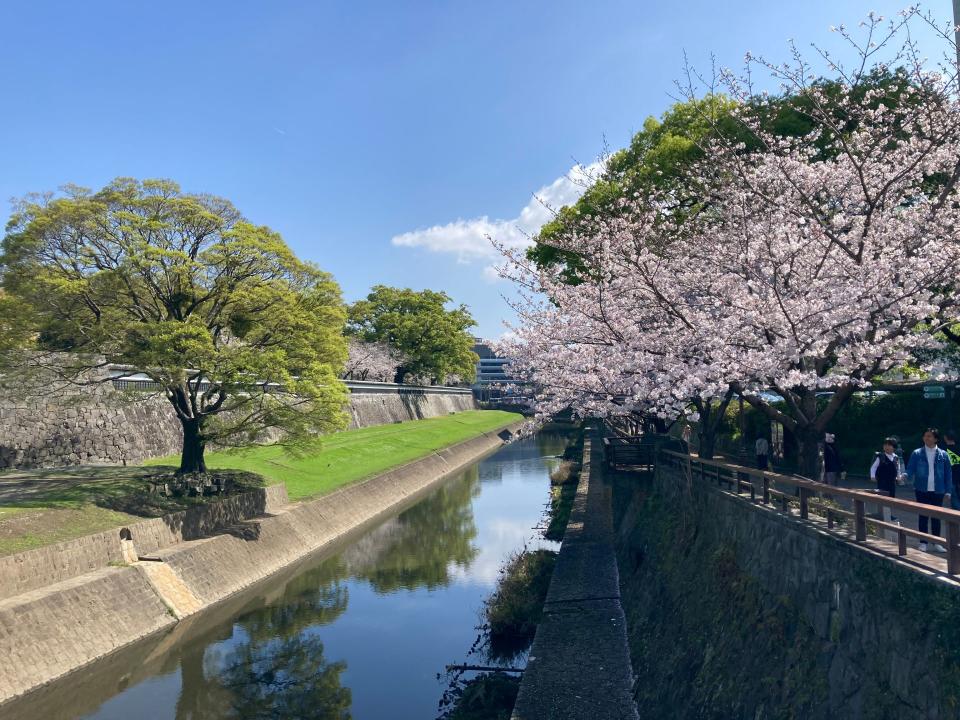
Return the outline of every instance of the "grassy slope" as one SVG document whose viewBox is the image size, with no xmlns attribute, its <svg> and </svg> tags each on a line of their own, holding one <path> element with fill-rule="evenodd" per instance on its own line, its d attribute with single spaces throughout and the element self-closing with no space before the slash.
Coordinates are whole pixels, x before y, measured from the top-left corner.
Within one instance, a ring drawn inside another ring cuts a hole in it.
<svg viewBox="0 0 960 720">
<path fill-rule="evenodd" d="M 166 498 L 171 507 L 146 509 L 138 505 L 147 477 L 168 470 L 157 467 L 84 467 L 0 473 L 0 493 L 4 498 L 0 508 L 0 556 L 105 530 L 159 514 L 202 502 L 202 498 Z M 523 416 L 499 411 L 468 411 L 449 416 L 346 431 L 324 438 L 322 448 L 300 457 L 294 457 L 275 447 L 266 447 L 237 452 L 209 453 L 208 464 L 211 468 L 235 468 L 261 474 L 269 484 L 286 482 L 291 499 L 302 499 L 316 496 L 426 455 L 433 451 L 519 421 Z M 151 460 L 149 466 L 168 465 L 178 459 L 170 457 Z M 24 492 L 18 493 L 12 486 L 20 482 L 27 482 Z M 137 515 L 117 511 L 118 506 Z"/>
<path fill-rule="evenodd" d="M 263 447 L 235 452 L 208 453 L 207 464 L 209 468 L 233 468 L 262 474 L 271 484 L 285 482 L 291 499 L 303 499 L 326 493 L 348 483 L 359 480 L 424 456 L 434 451 L 476 436 L 485 431 L 496 430 L 522 419 L 521 415 L 500 411 L 467 411 L 448 416 L 346 431 L 324 438 L 322 447 L 317 451 L 298 457 L 292 456 L 279 447 Z M 160 458 L 150 464 L 170 463 L 171 458 Z"/>
</svg>

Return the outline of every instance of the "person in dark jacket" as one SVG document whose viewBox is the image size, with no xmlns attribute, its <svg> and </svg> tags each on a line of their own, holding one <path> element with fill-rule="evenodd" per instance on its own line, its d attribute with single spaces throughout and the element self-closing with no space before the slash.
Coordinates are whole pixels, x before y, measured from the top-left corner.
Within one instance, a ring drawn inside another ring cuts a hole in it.
<svg viewBox="0 0 960 720">
<path fill-rule="evenodd" d="M 951 430 L 944 433 L 944 442 L 945 448 L 951 467 L 951 476 L 952 481 L 950 491 L 950 505 L 953 510 L 960 510 L 960 454 L 958 454 L 957 437 L 956 431 Z"/>
<path fill-rule="evenodd" d="M 937 428 L 928 428 L 923 435 L 923 446 L 913 451 L 907 463 L 907 476 L 914 486 L 917 502 L 934 506 L 942 507 L 945 494 L 949 491 L 949 487 L 952 483 L 952 472 L 947 452 L 937 446 L 940 436 Z M 920 514 L 918 530 L 923 533 L 928 533 L 928 523 L 931 535 L 940 536 L 941 524 L 939 518 L 933 518 Z M 947 550 L 937 542 L 932 549 L 939 553 Z M 927 543 L 922 541 L 919 549 L 927 551 Z"/>
<path fill-rule="evenodd" d="M 823 456 L 824 482 L 829 485 L 838 486 L 840 481 L 845 477 L 842 460 L 835 442 L 835 436 L 831 433 L 825 433 Z"/>
<path fill-rule="evenodd" d="M 885 438 L 882 451 L 877 453 L 874 461 L 870 469 L 870 478 L 876 482 L 878 489 L 891 497 L 896 497 L 896 490 L 897 482 L 903 472 L 900 458 L 896 454 L 896 441 L 892 438 Z"/>
</svg>

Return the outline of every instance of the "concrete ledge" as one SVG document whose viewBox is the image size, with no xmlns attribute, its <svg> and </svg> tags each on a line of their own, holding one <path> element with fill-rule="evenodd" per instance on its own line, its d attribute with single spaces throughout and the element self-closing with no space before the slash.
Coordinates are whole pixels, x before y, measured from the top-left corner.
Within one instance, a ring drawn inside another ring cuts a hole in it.
<svg viewBox="0 0 960 720">
<path fill-rule="evenodd" d="M 58 583 L 110 565 L 123 562 L 118 528 L 113 529 L 11 555 L 0 557 L 0 600 Z M 142 555 L 150 554 L 161 548 L 206 535 L 244 520 L 275 511 L 288 503 L 285 485 L 277 485 L 222 499 L 216 502 L 199 505 L 159 518 L 149 519 L 129 525 L 136 550 Z"/>
<path fill-rule="evenodd" d="M 571 602 L 545 614 L 537 630 L 535 642 L 522 683 L 513 717 L 524 720 L 542 719 L 546 720 L 636 718 L 636 712 L 630 692 L 632 675 L 626 643 L 626 620 L 619 600 Z"/>
<path fill-rule="evenodd" d="M 575 543 L 564 548 L 557 560 L 547 598 L 547 604 L 567 602 L 589 599 L 620 599 L 616 555 L 610 543 Z"/>
<path fill-rule="evenodd" d="M 452 473 L 503 445 L 504 432 L 489 432 L 311 501 L 277 508 L 275 513 L 235 523 L 220 534 L 196 540 L 181 540 L 152 553 L 164 560 L 164 569 L 145 568 L 145 561 L 131 567 L 98 569 L 60 583 L 0 601 L 0 657 L 8 660 L 0 665 L 0 711 L 6 701 L 97 660 L 122 647 L 222 601 L 317 550 L 323 549 L 362 525 L 371 523 L 414 501 Z"/>
<path fill-rule="evenodd" d="M 596 435 L 590 435 L 585 442 L 581 476 L 572 510 L 548 592 L 543 619 L 538 627 L 512 716 L 512 720 L 637 719 L 638 715 L 632 697 L 632 675 L 625 617 L 620 601 L 619 576 L 613 545 L 611 494 L 602 477 L 602 460 Z"/>
<path fill-rule="evenodd" d="M 75 669 L 114 649 L 174 624 L 175 619 L 144 574 L 134 567 L 109 567 L 53 586 L 43 591 L 36 591 L 0 602 L 0 657 L 4 658 L 0 671 L 0 699 L 5 700 Z"/>
</svg>

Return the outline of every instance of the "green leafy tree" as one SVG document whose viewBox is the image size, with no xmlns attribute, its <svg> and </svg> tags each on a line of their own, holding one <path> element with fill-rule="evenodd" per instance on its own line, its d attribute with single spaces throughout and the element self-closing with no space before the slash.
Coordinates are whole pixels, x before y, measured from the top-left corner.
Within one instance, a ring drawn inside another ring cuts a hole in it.
<svg viewBox="0 0 960 720">
<path fill-rule="evenodd" d="M 636 193 L 648 194 L 653 191 L 671 198 L 678 212 L 687 212 L 697 204 L 698 197 L 687 185 L 687 172 L 704 157 L 703 143 L 720 132 L 748 141 L 748 134 L 731 113 L 738 104 L 722 95 L 712 95 L 705 98 L 676 103 L 658 119 L 651 116 L 644 121 L 643 129 L 634 135 L 629 146 L 614 153 L 608 158 L 603 172 L 573 205 L 561 208 L 554 219 L 542 227 L 528 253 L 529 258 L 542 266 L 561 264 L 566 266 L 565 280 L 572 283 L 578 282 L 578 273 L 584 269 L 573 253 L 555 247 L 554 240 L 573 230 L 586 218 L 622 213 L 620 202 Z"/>
<path fill-rule="evenodd" d="M 445 306 L 452 301 L 446 293 L 427 290 L 419 291 L 376 285 L 366 299 L 357 302 L 349 308 L 348 331 L 367 342 L 386 342 L 405 356 L 403 363 L 397 368 L 395 382 L 401 382 L 410 377 L 425 377 L 440 384 L 453 374 L 464 380 L 473 380 L 478 356 L 472 351 L 473 339 L 468 330 L 476 324 L 465 305 L 461 305 L 449 310 Z"/>
<path fill-rule="evenodd" d="M 180 472 L 205 472 L 204 450 L 209 442 L 223 446 L 252 444 L 278 437 L 293 448 L 345 424 L 346 388 L 338 379 L 347 353 L 342 331 L 346 316 L 339 288 L 330 275 L 298 259 L 274 230 L 247 222 L 229 201 L 214 196 L 185 193 L 172 181 L 118 179 L 97 192 L 70 186 L 60 195 L 29 196 L 19 203 L 7 227 L 0 264 L 5 294 L 30 308 L 36 323 L 23 356 L 72 383 L 109 383 L 104 366 L 120 363 L 147 375 L 169 400 L 184 431 Z"/>
<path fill-rule="evenodd" d="M 594 217 L 617 216 L 623 212 L 622 201 L 637 195 L 652 197 L 673 208 L 673 217 L 679 220 L 702 209 L 702 189 L 691 181 L 692 172 L 705 157 L 705 147 L 713 141 L 742 145 L 742 152 L 755 152 L 761 142 L 736 114 L 741 109 L 738 102 L 723 94 L 713 93 L 697 98 L 691 95 L 689 99 L 673 104 L 660 118 L 648 117 L 627 147 L 610 154 L 602 173 L 574 204 L 559 209 L 555 218 L 541 228 L 526 255 L 542 268 L 561 263 L 565 267 L 564 280 L 576 285 L 584 268 L 574 253 L 555 247 L 556 239 L 576 230 L 583 221 Z M 750 102 L 745 111 L 760 119 L 761 127 L 777 135 L 796 138 L 808 135 L 816 128 L 811 97 L 809 92 L 765 97 Z M 920 96 L 905 93 L 911 82 L 903 70 L 875 69 L 863 77 L 860 84 L 851 94 L 859 102 L 869 93 L 881 91 L 869 104 L 875 107 L 881 103 L 891 106 L 906 102 L 920 102 Z M 842 85 L 835 80 L 822 79 L 811 86 L 834 100 L 842 94 Z M 846 116 L 840 103 L 835 103 L 834 117 L 837 127 L 848 133 L 856 128 L 854 122 Z M 832 150 L 827 139 L 821 136 L 815 143 L 823 158 L 830 157 Z"/>
</svg>

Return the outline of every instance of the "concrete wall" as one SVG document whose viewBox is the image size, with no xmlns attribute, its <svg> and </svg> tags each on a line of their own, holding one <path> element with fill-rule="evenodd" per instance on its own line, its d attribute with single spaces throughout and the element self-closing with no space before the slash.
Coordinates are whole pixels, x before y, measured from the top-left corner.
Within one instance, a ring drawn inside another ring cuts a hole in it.
<svg viewBox="0 0 960 720">
<path fill-rule="evenodd" d="M 365 427 L 402 421 L 440 416 L 462 411 L 475 409 L 474 396 L 470 389 L 402 386 L 385 383 L 359 382 L 348 382 L 351 391 L 350 402 L 351 428 Z"/>
<path fill-rule="evenodd" d="M 16 400 L 0 397 L 0 467 L 38 468 L 82 464 L 137 464 L 148 458 L 179 453 L 181 445 L 180 426 L 168 402 L 162 397 L 152 396 L 137 402 L 124 401 L 116 396 L 109 385 L 66 394 L 62 393 Z M 456 388 L 417 388 L 383 383 L 349 382 L 351 427 L 360 427 L 442 415 L 475 408 L 470 390 Z"/>
<path fill-rule="evenodd" d="M 0 602 L 0 656 L 5 659 L 0 667 L 0 702 L 59 676 L 119 647 L 174 624 L 175 618 L 139 567 L 108 567 L 58 585 L 55 593 L 37 591 Z"/>
<path fill-rule="evenodd" d="M 442 478 L 500 447 L 512 434 L 508 429 L 484 434 L 313 501 L 281 507 L 270 506 L 271 513 L 237 523 L 220 534 L 193 540 L 182 540 L 150 554 L 160 557 L 163 562 L 140 562 L 128 567 L 107 567 L 1 600 L 0 604 L 0 682 L 0 704 L 100 658 L 121 647 L 232 596 L 316 550 L 326 547 L 356 528 L 375 521 L 416 500 Z M 131 526 L 135 546 L 149 547 L 156 528 L 146 522 L 143 527 Z M 95 543 L 80 545 L 92 554 L 82 562 L 89 564 L 100 562 L 111 553 Z"/>
<path fill-rule="evenodd" d="M 954 582 L 822 531 L 815 521 L 807 522 L 693 480 L 689 486 L 678 471 L 661 467 L 651 482 L 626 473 L 619 484 L 619 564 L 641 715 L 694 719 L 707 717 L 898 718 L 952 719 L 960 716 L 960 589 Z"/>
<path fill-rule="evenodd" d="M 11 555 L 0 557 L 0 600 L 58 583 L 115 563 L 123 563 L 118 528 Z M 194 507 L 159 518 L 145 520 L 128 526 L 134 539 L 135 551 L 143 556 L 188 540 L 197 539 L 246 519 L 277 511 L 288 503 L 285 485 L 277 485 Z"/>
</svg>

